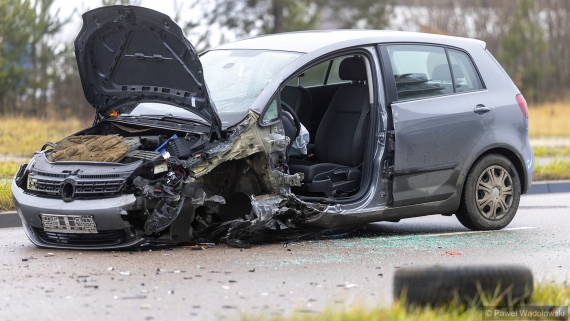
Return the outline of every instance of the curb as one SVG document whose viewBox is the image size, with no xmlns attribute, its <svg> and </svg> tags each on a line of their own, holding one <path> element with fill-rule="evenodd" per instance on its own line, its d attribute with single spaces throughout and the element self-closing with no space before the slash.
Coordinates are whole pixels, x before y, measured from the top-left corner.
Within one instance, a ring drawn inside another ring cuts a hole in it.
<svg viewBox="0 0 570 321">
<path fill-rule="evenodd" d="M 528 190 L 526 194 L 540 194 L 557 193 L 561 193 L 570 192 L 570 180 L 563 181 L 544 181 L 533 183 Z M 6 212 L 4 213 L 0 213 L 0 228 L 21 227 L 22 225 L 20 218 L 16 212 Z"/>
<path fill-rule="evenodd" d="M 0 228 L 21 227 L 22 227 L 22 223 L 20 218 L 16 212 L 3 212 L 5 213 L 0 213 Z"/>
<path fill-rule="evenodd" d="M 526 194 L 540 194 L 555 193 L 559 193 L 570 192 L 570 180 L 563 180 L 559 181 L 542 181 L 533 183 L 528 190 Z"/>
</svg>

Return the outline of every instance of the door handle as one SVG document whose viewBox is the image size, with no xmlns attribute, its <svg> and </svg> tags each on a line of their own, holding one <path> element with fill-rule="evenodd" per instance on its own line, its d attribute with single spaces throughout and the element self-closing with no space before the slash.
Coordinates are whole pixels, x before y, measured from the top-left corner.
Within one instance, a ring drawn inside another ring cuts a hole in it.
<svg viewBox="0 0 570 321">
<path fill-rule="evenodd" d="M 480 113 L 486 113 L 491 111 L 491 108 L 489 107 L 487 107 L 481 104 L 480 104 L 475 107 L 474 112 L 479 114 Z"/>
</svg>

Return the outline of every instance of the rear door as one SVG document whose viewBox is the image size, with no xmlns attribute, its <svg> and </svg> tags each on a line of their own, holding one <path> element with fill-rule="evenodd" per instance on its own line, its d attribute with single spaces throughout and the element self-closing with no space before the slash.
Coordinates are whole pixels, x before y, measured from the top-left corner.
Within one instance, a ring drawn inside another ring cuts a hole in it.
<svg viewBox="0 0 570 321">
<path fill-rule="evenodd" d="M 493 119 L 492 102 L 471 59 L 467 53 L 459 50 L 432 45 L 400 44 L 380 46 L 387 86 L 388 100 L 392 115 L 394 129 L 395 149 L 393 163 L 393 206 L 402 206 L 443 200 L 451 196 L 455 190 L 461 166 L 477 141 Z"/>
</svg>

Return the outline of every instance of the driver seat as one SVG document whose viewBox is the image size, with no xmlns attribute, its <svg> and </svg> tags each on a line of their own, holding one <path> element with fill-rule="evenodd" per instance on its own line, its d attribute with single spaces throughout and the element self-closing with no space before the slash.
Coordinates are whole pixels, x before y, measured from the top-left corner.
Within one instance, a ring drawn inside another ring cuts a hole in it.
<svg viewBox="0 0 570 321">
<path fill-rule="evenodd" d="M 316 162 L 290 158 L 289 163 L 289 169 L 292 174 L 300 172 L 304 173 L 304 178 L 301 190 L 312 193 L 324 194 L 329 197 L 346 195 L 355 191 L 360 187 L 361 175 L 361 165 L 363 161 L 369 122 L 369 94 L 368 85 L 364 83 L 367 79 L 366 65 L 361 57 L 350 57 L 343 60 L 339 66 L 339 77 L 343 80 L 351 80 L 352 83 L 344 85 L 337 90 L 318 128 L 315 139 L 315 152 Z"/>
</svg>

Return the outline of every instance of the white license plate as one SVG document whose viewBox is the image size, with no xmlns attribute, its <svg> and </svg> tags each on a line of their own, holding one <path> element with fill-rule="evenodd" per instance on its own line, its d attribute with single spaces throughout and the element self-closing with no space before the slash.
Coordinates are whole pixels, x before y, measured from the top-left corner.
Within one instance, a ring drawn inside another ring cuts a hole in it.
<svg viewBox="0 0 570 321">
<path fill-rule="evenodd" d="M 48 232 L 71 233 L 81 233 L 94 234 L 98 233 L 94 219 L 92 215 L 66 215 L 44 214 L 40 214 L 44 231 Z"/>
</svg>

